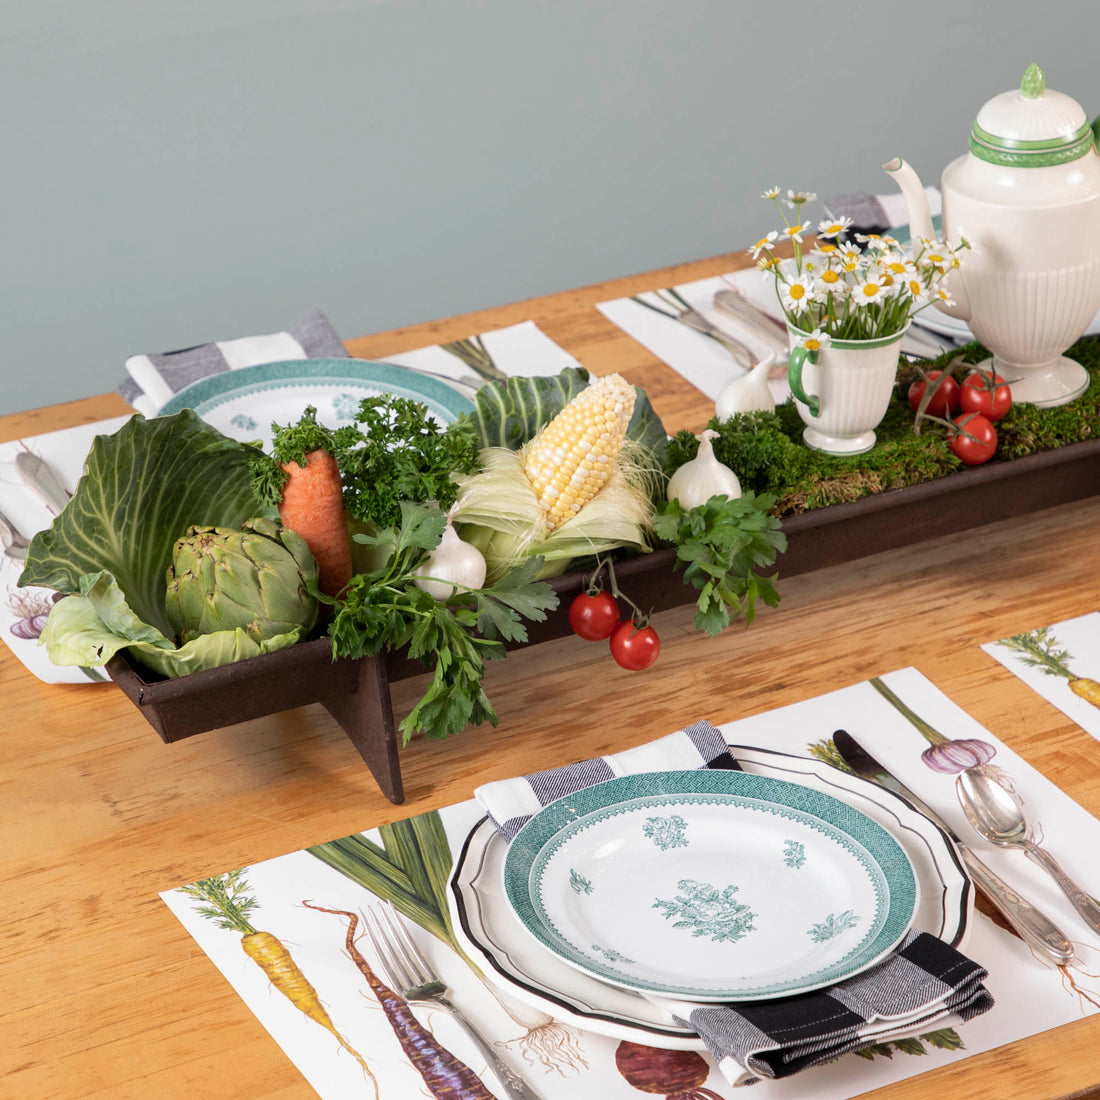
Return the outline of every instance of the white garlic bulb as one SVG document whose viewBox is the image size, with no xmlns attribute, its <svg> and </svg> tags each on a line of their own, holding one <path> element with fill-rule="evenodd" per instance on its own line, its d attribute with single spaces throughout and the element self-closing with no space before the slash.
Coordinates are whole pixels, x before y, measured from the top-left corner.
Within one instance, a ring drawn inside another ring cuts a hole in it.
<svg viewBox="0 0 1100 1100">
<path fill-rule="evenodd" d="M 670 500 L 676 499 L 684 509 L 690 509 L 704 504 L 713 496 L 722 496 L 728 499 L 738 499 L 742 494 L 740 484 L 736 474 L 728 467 L 719 462 L 713 451 L 712 440 L 720 434 L 708 428 L 698 436 L 700 443 L 697 456 L 679 467 L 669 480 L 666 496 Z"/>
<path fill-rule="evenodd" d="M 444 601 L 455 594 L 456 590 L 481 588 L 485 582 L 487 570 L 486 560 L 479 550 L 461 539 L 448 518 L 440 543 L 414 571 L 416 585 L 437 600 Z"/>
<path fill-rule="evenodd" d="M 716 415 L 720 421 L 725 421 L 735 414 L 753 411 L 775 411 L 775 401 L 768 384 L 768 372 L 775 362 L 775 352 L 770 352 L 752 370 L 728 384 L 721 392 L 715 402 Z"/>
</svg>

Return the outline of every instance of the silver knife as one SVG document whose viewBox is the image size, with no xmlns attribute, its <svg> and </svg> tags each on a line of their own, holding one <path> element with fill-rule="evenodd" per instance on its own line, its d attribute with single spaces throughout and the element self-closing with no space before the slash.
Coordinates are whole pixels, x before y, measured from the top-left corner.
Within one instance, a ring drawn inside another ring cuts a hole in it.
<svg viewBox="0 0 1100 1100">
<path fill-rule="evenodd" d="M 24 451 L 17 454 L 15 460 L 16 469 L 26 485 L 33 491 L 54 515 L 58 515 L 68 504 L 70 496 L 53 471 L 43 459 L 29 451 Z"/>
<path fill-rule="evenodd" d="M 22 560 L 26 557 L 26 553 L 29 542 L 3 513 L 0 513 L 0 546 L 4 555 L 10 558 Z"/>
<path fill-rule="evenodd" d="M 1075 959 L 1073 944 L 1053 922 L 1019 894 L 976 856 L 938 814 L 875 759 L 845 730 L 837 730 L 833 735 L 833 741 L 840 756 L 855 774 L 901 797 L 936 825 L 951 839 L 976 886 L 984 893 L 1025 941 L 1038 952 L 1058 965 L 1067 965 Z"/>
<path fill-rule="evenodd" d="M 744 323 L 760 337 L 771 349 L 776 351 L 777 357 L 785 359 L 789 354 L 787 328 L 749 301 L 738 289 L 732 287 L 718 290 L 714 296 L 714 307 L 716 311 Z"/>
</svg>

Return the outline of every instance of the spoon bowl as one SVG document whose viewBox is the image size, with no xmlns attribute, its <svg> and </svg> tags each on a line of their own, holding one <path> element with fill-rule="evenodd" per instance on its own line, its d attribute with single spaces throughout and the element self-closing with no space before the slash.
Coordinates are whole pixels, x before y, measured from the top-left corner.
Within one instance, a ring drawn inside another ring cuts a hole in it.
<svg viewBox="0 0 1100 1100">
<path fill-rule="evenodd" d="M 956 789 L 960 804 L 969 822 L 981 836 L 997 846 L 1021 848 L 1030 859 L 1053 877 L 1080 915 L 1094 932 L 1100 933 L 1100 904 L 1071 879 L 1051 854 L 1034 842 L 1019 797 L 981 767 L 963 770 L 956 778 Z"/>
</svg>

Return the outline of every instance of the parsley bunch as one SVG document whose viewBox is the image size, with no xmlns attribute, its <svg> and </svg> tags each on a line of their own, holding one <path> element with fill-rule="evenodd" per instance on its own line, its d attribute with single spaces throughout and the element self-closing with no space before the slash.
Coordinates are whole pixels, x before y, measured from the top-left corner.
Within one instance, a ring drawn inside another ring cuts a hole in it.
<svg viewBox="0 0 1100 1100">
<path fill-rule="evenodd" d="M 401 500 L 398 505 L 400 526 L 382 530 L 377 536 L 355 535 L 356 541 L 393 548 L 385 566 L 373 572 L 357 575 L 343 594 L 329 628 L 335 656 L 357 658 L 407 646 L 410 657 L 423 661 L 434 673 L 426 692 L 400 726 L 406 743 L 417 730 L 437 739 L 486 721 L 496 726 L 499 719 L 481 685 L 486 661 L 505 657 L 504 641 L 525 642 L 528 635 L 522 620 L 543 621 L 559 600 L 549 583 L 533 581 L 543 559 L 532 558 L 487 588 L 460 592 L 442 603 L 415 585 L 413 570 L 440 542 L 447 520 L 440 510 Z"/>
<path fill-rule="evenodd" d="M 436 502 L 445 512 L 455 501 L 458 490 L 452 475 L 472 473 L 480 469 L 480 442 L 470 417 L 464 414 L 444 429 L 439 426 L 426 405 L 408 398 L 387 394 L 361 400 L 354 424 L 331 429 L 317 423 L 315 407 L 307 407 L 296 425 L 272 425 L 274 436 L 272 455 L 251 458 L 253 492 L 263 504 L 278 505 L 287 476 L 280 466 L 292 461 L 304 466 L 306 454 L 323 449 L 334 457 L 341 471 L 345 509 L 351 516 L 380 528 L 401 523 L 401 501 Z"/>
<path fill-rule="evenodd" d="M 780 521 L 769 512 L 775 504 L 773 496 L 748 492 L 734 500 L 715 495 L 703 505 L 687 510 L 675 499 L 656 508 L 653 527 L 658 537 L 677 546 L 677 559 L 684 564 L 684 581 L 699 590 L 694 627 L 714 637 L 729 625 L 732 619 L 743 615 L 747 626 L 754 619 L 756 598 L 773 608 L 780 600 L 771 577 L 758 576 L 756 569 L 774 564 L 777 554 L 786 549 L 786 538 L 780 529 Z"/>
</svg>

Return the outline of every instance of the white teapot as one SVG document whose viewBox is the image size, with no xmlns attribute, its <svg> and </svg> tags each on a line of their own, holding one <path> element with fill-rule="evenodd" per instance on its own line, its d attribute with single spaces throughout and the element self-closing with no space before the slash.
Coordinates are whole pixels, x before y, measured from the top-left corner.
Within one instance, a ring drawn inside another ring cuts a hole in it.
<svg viewBox="0 0 1100 1100">
<path fill-rule="evenodd" d="M 973 248 L 963 254 L 964 265 L 945 284 L 956 304 L 939 306 L 945 313 L 966 321 L 977 339 L 994 353 L 982 369 L 994 369 L 1010 382 L 1014 400 L 1048 407 L 1067 403 L 1087 389 L 1089 377 L 1085 369 L 1062 354 L 1085 330 L 1100 308 L 1100 163 L 1094 131 L 1080 105 L 1069 96 L 1046 89 L 1043 71 L 1033 63 L 1026 71 L 1019 89 L 996 96 L 981 108 L 970 132 L 969 153 L 949 163 L 942 175 L 943 239 L 954 243 L 963 235 Z M 907 200 L 912 240 L 936 237 L 923 187 L 912 168 L 898 157 L 883 166 L 899 185 Z"/>
</svg>

